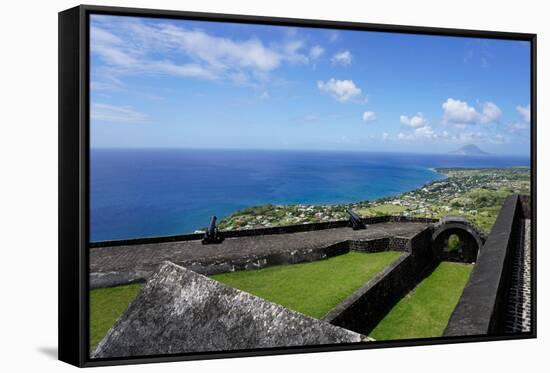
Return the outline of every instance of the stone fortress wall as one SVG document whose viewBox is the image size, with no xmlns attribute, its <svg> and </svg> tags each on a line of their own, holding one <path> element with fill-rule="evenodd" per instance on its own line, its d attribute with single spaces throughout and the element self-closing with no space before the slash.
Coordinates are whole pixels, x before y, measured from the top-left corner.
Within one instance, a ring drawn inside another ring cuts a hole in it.
<svg viewBox="0 0 550 373">
<path fill-rule="evenodd" d="M 534 250 L 531 244 L 531 201 L 529 196 L 510 195 L 505 201 L 489 236 L 479 255 L 478 259 L 458 304 L 453 313 L 443 336 L 494 335 L 501 335 L 506 333 L 531 332 L 531 290 L 532 284 L 530 259 Z"/>
<path fill-rule="evenodd" d="M 404 252 L 400 257 L 384 270 L 329 312 L 323 319 L 332 324 L 366 335 L 378 324 L 397 302 L 410 291 L 428 274 L 437 266 L 437 254 L 432 250 L 431 241 L 432 228 L 428 227 L 406 241 L 396 240 L 388 240 L 389 242 L 396 241 L 400 244 L 395 248 L 389 248 L 395 250 L 405 248 Z"/>
<path fill-rule="evenodd" d="M 329 312 L 320 322 L 367 336 L 397 302 L 433 271 L 440 261 L 449 259 L 434 236 L 462 230 L 471 236 L 467 242 L 466 255 L 456 255 L 451 259 L 475 263 L 471 276 L 445 330 L 444 336 L 499 335 L 506 333 L 526 333 L 531 331 L 531 238 L 531 204 L 528 196 L 511 195 L 505 201 L 493 229 L 487 238 L 478 236 L 467 221 L 461 229 L 459 219 L 437 222 L 431 219 L 415 219 L 399 217 L 379 217 L 363 220 L 368 229 L 354 231 L 347 227 L 347 221 L 225 232 L 223 244 L 201 245 L 199 240 L 203 235 L 192 235 L 96 243 L 91 248 L 92 271 L 90 279 L 97 287 L 112 286 L 124 283 L 147 280 L 166 259 L 195 273 L 208 274 L 319 260 L 353 251 L 376 252 L 390 250 L 403 252 L 397 260 Z M 113 256 L 123 259 L 121 264 L 113 260 Z M 141 301 L 147 304 L 147 300 L 140 296 Z M 445 223 L 450 231 L 445 233 Z M 116 335 L 116 331 L 111 330 L 110 335 Z"/>
<path fill-rule="evenodd" d="M 340 220 L 336 221 L 292 225 L 262 228 L 246 229 L 239 230 L 221 231 L 224 238 L 231 238 L 295 233 L 347 227 L 349 226 L 349 220 Z M 204 233 L 193 233 L 170 236 L 152 237 L 90 242 L 89 248 L 107 247 L 161 243 L 185 241 L 202 240 Z M 435 223 L 439 221 L 438 219 L 401 216 L 395 216 L 385 215 L 381 216 L 363 218 L 362 221 L 367 225 L 392 222 L 397 223 L 403 222 L 424 223 Z"/>
<path fill-rule="evenodd" d="M 225 240 L 221 244 L 201 245 L 202 234 L 193 234 L 176 236 L 144 238 L 128 240 L 96 242 L 90 245 L 90 270 L 89 283 L 91 289 L 115 286 L 145 281 L 158 267 L 163 261 L 168 260 L 204 275 L 209 275 L 240 270 L 258 269 L 270 266 L 315 261 L 347 253 L 351 250 L 371 252 L 388 250 L 405 251 L 410 238 L 437 220 L 401 217 L 382 216 L 364 219 L 369 228 L 365 230 L 354 231 L 349 228 L 347 220 L 323 223 L 317 223 L 278 227 L 221 232 Z"/>
</svg>

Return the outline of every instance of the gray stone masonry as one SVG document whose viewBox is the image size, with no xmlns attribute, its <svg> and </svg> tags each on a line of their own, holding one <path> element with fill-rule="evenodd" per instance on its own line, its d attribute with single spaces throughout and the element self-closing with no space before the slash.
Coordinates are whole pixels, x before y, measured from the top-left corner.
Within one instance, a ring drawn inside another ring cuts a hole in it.
<svg viewBox="0 0 550 373">
<path fill-rule="evenodd" d="M 164 261 L 169 261 L 206 275 L 245 269 L 251 269 L 280 264 L 289 264 L 322 259 L 347 252 L 355 244 L 351 249 L 358 248 L 366 241 L 375 240 L 380 244 L 372 248 L 365 243 L 365 251 L 376 251 L 384 246 L 399 250 L 405 250 L 408 239 L 427 227 L 429 223 L 415 222 L 389 222 L 369 225 L 367 229 L 354 231 L 351 227 L 346 227 L 293 233 L 227 238 L 220 244 L 202 245 L 199 240 L 151 243 L 137 245 L 94 247 L 90 249 L 90 288 L 106 287 L 145 280 Z"/>
<path fill-rule="evenodd" d="M 530 220 L 525 224 L 525 207 L 521 201 L 528 202 L 523 196 L 515 195 L 510 195 L 505 200 L 490 234 L 480 252 L 467 284 L 452 314 L 445 330 L 444 336 L 461 336 L 502 335 L 514 328 L 527 329 L 531 320 L 530 314 L 531 291 L 529 278 L 530 274 L 530 233 L 523 230 L 531 230 Z"/>
<path fill-rule="evenodd" d="M 415 287 L 434 267 L 437 261 L 431 247 L 431 237 L 432 231 L 429 227 L 407 240 L 402 255 L 383 270 L 330 311 L 323 319 L 330 323 L 365 335 L 369 334 L 372 330 L 402 297 Z M 399 247 L 406 242 L 398 240 L 395 244 Z"/>
<path fill-rule="evenodd" d="M 124 357 L 214 351 L 224 351 L 279 347 L 321 345 L 326 344 L 367 342 L 367 338 L 359 334 L 301 314 L 247 293 L 224 285 L 218 282 L 169 262 L 165 262 L 149 280 L 137 297 L 109 331 L 93 353 L 91 358 L 101 358 Z"/>
</svg>

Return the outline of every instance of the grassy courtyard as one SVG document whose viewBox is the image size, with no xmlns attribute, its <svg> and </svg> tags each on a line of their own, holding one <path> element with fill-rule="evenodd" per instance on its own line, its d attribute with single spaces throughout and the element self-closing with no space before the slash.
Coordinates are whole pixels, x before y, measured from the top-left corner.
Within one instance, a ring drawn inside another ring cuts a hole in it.
<svg viewBox="0 0 550 373">
<path fill-rule="evenodd" d="M 263 269 L 228 273 L 213 276 L 211 277 L 230 286 L 240 289 L 307 315 L 317 318 L 322 317 L 335 306 L 381 271 L 393 261 L 399 257 L 400 253 L 395 252 L 365 253 L 352 252 L 322 261 L 283 266 L 268 267 Z"/>
<path fill-rule="evenodd" d="M 443 332 L 468 280 L 473 266 L 468 264 L 443 262 L 410 293 L 397 303 L 393 308 L 369 335 L 377 340 L 388 340 L 414 338 L 441 337 Z"/>
<path fill-rule="evenodd" d="M 401 255 L 397 252 L 365 253 L 351 252 L 347 254 L 320 261 L 292 265 L 268 267 L 264 269 L 234 272 L 212 276 L 215 279 L 228 285 L 251 293 L 305 314 L 318 318 L 323 316 L 331 309 Z M 138 284 L 109 288 L 95 289 L 90 292 L 90 347 L 92 352 L 111 327 L 136 296 L 143 285 Z"/>
<path fill-rule="evenodd" d="M 90 291 L 90 347 L 91 351 L 95 350 L 97 345 L 105 335 L 118 318 L 126 309 L 130 303 L 137 295 L 143 284 L 131 284 L 133 285 L 120 286 L 111 288 L 95 289 Z"/>
</svg>

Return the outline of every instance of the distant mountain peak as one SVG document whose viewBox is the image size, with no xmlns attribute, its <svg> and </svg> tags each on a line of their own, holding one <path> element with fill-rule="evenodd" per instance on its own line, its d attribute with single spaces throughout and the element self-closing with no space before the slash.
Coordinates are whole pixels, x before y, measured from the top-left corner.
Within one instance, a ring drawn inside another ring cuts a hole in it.
<svg viewBox="0 0 550 373">
<path fill-rule="evenodd" d="M 490 154 L 482 150 L 477 146 L 473 144 L 467 144 L 469 145 L 465 145 L 458 149 L 454 151 L 453 151 L 449 153 L 460 155 L 486 155 Z"/>
</svg>

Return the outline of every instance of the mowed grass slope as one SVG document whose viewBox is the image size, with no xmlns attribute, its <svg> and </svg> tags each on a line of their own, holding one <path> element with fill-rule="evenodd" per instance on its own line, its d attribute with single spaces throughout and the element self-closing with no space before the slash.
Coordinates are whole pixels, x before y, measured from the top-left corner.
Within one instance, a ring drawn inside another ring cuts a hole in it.
<svg viewBox="0 0 550 373">
<path fill-rule="evenodd" d="M 394 307 L 369 335 L 377 340 L 389 340 L 413 338 L 441 337 L 444 330 L 469 278 L 473 266 L 469 264 L 443 262 L 410 293 L 400 301 Z"/>
<path fill-rule="evenodd" d="M 398 252 L 364 253 L 351 252 L 346 254 L 324 260 L 314 262 L 290 265 L 276 266 L 258 270 L 241 271 L 211 276 L 216 280 L 313 317 L 320 318 L 349 295 L 359 288 L 402 254 Z M 97 345 L 139 292 L 143 284 L 133 284 L 109 288 L 91 290 L 90 295 L 90 346 L 92 352 Z"/>
<path fill-rule="evenodd" d="M 115 322 L 126 309 L 134 298 L 136 297 L 143 284 L 130 284 L 132 285 L 120 286 L 111 288 L 95 289 L 90 291 L 90 351 L 94 351 L 98 344 Z"/>
<path fill-rule="evenodd" d="M 399 257 L 401 253 L 397 252 L 363 253 L 352 252 L 320 261 L 290 265 L 270 267 L 262 269 L 227 273 L 211 276 L 213 279 L 284 306 L 288 308 L 316 318 L 320 318 Z"/>
</svg>

